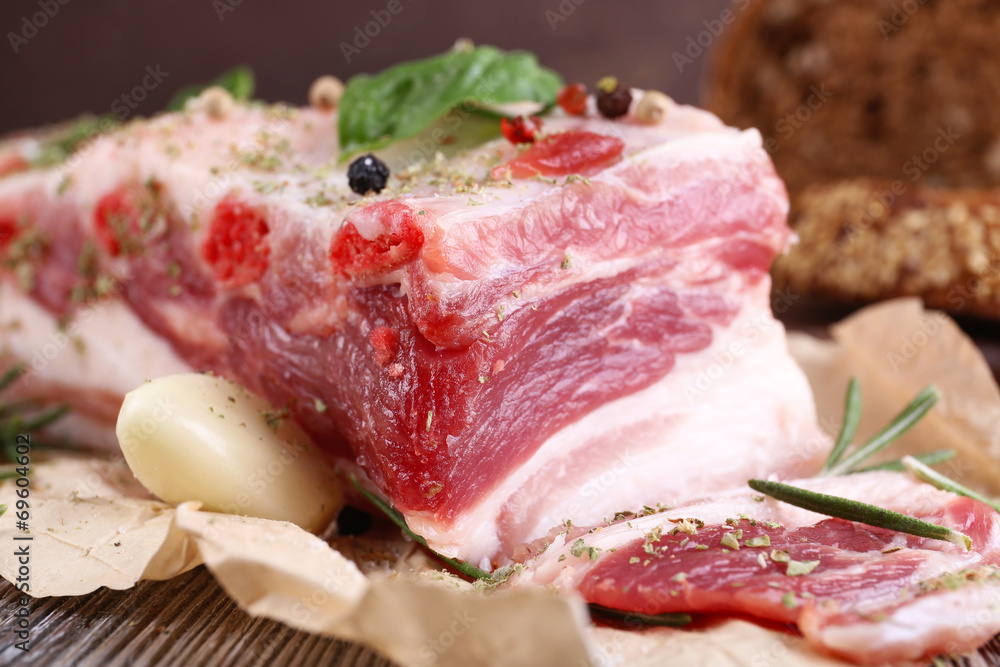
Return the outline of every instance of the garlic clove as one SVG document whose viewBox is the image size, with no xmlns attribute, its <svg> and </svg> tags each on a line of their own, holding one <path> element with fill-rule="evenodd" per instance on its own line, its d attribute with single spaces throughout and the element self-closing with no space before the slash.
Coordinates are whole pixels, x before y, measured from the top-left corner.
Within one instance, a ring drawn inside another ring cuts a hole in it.
<svg viewBox="0 0 1000 667">
<path fill-rule="evenodd" d="M 126 395 L 118 420 L 116 430 L 124 457 L 137 479 L 151 492 L 171 505 L 197 499 L 206 510 L 292 522 L 312 532 L 322 529 L 343 505 L 343 487 L 324 457 L 301 428 L 287 415 L 240 385 L 218 377 L 201 374 L 179 374 L 151 380 Z"/>
</svg>

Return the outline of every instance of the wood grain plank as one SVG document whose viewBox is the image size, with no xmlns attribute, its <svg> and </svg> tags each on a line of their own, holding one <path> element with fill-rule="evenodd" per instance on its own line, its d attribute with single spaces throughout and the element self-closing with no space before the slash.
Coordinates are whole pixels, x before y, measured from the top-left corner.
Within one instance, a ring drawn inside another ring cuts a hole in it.
<svg viewBox="0 0 1000 667">
<path fill-rule="evenodd" d="M 16 649 L 13 620 L 20 593 L 5 581 L 0 586 L 0 664 L 16 664 L 30 667 L 70 664 L 82 667 L 119 667 L 149 664 L 184 667 L 191 665 L 232 666 L 261 666 L 328 665 L 340 667 L 390 667 L 394 664 L 368 649 L 339 640 L 294 630 L 280 623 L 246 614 L 228 597 L 205 568 L 201 567 L 166 582 L 140 582 L 135 588 L 124 591 L 101 590 L 85 596 L 33 599 L 30 607 L 31 642 L 28 654 Z"/>
</svg>

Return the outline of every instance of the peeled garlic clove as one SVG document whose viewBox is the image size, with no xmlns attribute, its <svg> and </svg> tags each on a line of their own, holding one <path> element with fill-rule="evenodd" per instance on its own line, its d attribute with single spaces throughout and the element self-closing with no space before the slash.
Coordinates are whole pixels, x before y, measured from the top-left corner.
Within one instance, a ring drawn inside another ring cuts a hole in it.
<svg viewBox="0 0 1000 667">
<path fill-rule="evenodd" d="M 287 521 L 313 531 L 322 529 L 343 504 L 343 488 L 317 447 L 290 417 L 240 385 L 218 377 L 200 374 L 180 374 L 149 381 L 126 395 L 115 430 L 125 459 L 137 479 L 151 492 L 171 505 L 191 500 L 201 501 L 205 510 Z"/>
</svg>

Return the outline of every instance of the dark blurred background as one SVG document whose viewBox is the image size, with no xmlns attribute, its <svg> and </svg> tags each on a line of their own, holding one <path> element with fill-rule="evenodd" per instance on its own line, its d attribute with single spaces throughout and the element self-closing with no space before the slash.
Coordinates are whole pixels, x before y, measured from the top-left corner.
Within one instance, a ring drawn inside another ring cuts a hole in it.
<svg viewBox="0 0 1000 667">
<path fill-rule="evenodd" d="M 256 73 L 258 98 L 304 103 L 309 83 L 320 74 L 331 73 L 344 79 L 359 72 L 375 72 L 403 60 L 436 54 L 448 49 L 458 37 L 470 37 L 475 43 L 530 50 L 569 81 L 592 83 L 605 74 L 615 74 L 632 86 L 663 90 L 679 101 L 696 103 L 700 80 L 708 57 L 703 53 L 678 66 L 672 54 L 683 50 L 732 0 L 622 2 L 609 0 L 479 0 L 475 2 L 412 0 L 366 0 L 355 2 L 232 0 L 1 0 L 0 5 L 0 133 L 67 119 L 83 112 L 105 113 L 125 94 L 134 114 L 148 115 L 162 109 L 180 86 L 209 80 L 235 64 L 249 64 Z M 151 78 L 147 68 L 161 73 Z"/>
</svg>

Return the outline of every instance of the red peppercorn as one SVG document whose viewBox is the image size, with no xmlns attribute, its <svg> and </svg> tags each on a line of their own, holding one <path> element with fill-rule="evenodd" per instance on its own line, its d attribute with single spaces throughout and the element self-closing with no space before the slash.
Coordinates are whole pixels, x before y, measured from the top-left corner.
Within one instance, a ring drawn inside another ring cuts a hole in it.
<svg viewBox="0 0 1000 667">
<path fill-rule="evenodd" d="M 201 248 L 202 256 L 213 269 L 216 279 L 226 288 L 237 288 L 259 280 L 267 270 L 270 250 L 268 243 L 269 226 L 262 212 L 233 198 L 228 198 L 218 202 Z"/>
<path fill-rule="evenodd" d="M 558 95 L 557 100 L 559 105 L 570 115 L 585 115 L 587 106 L 587 93 L 586 86 L 581 83 L 575 83 L 564 86 Z"/>
<path fill-rule="evenodd" d="M 542 121 L 536 115 L 529 118 L 522 116 L 518 116 L 509 120 L 506 118 L 501 119 L 501 130 L 505 138 L 514 144 L 534 143 L 536 132 L 541 131 Z"/>
</svg>

